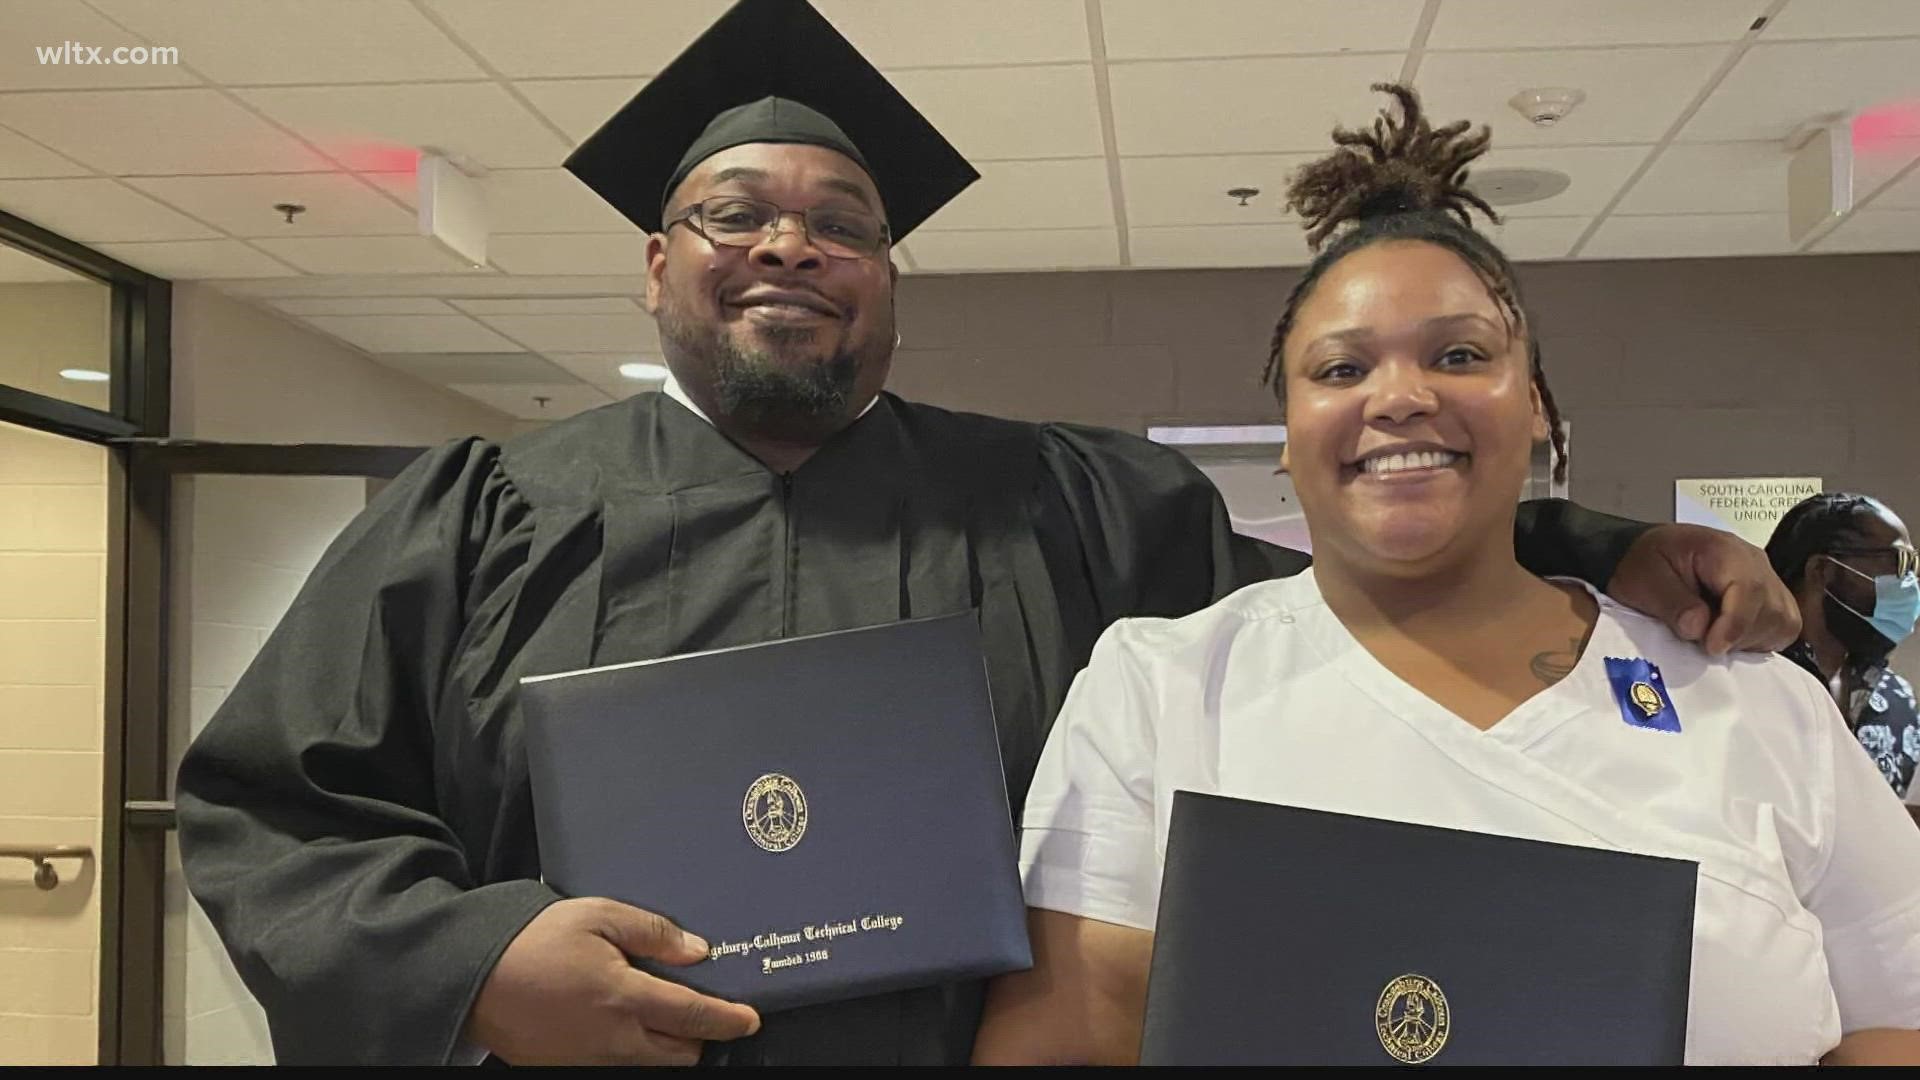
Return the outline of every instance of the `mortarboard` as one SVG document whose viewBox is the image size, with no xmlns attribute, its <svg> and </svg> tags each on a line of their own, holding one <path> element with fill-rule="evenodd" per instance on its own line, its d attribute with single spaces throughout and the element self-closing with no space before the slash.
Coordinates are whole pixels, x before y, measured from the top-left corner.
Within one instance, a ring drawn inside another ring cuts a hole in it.
<svg viewBox="0 0 1920 1080">
<path fill-rule="evenodd" d="M 866 169 L 883 200 L 893 240 L 898 241 L 979 177 L 977 170 L 806 0 L 740 0 L 567 158 L 565 167 L 630 220 L 651 233 L 661 229 L 665 199 L 696 165 L 719 151 L 749 142 L 789 142 L 823 146 L 843 153 Z"/>
</svg>

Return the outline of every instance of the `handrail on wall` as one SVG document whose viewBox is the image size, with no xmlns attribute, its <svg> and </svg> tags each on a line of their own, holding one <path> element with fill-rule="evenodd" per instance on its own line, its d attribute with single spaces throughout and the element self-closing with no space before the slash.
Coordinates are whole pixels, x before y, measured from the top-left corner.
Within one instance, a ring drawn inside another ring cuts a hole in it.
<svg viewBox="0 0 1920 1080">
<path fill-rule="evenodd" d="M 91 847 L 83 845 L 35 844 L 0 844 L 0 858 L 29 858 L 35 865 L 34 883 L 42 890 L 51 890 L 60 883 L 58 873 L 48 860 L 53 859 L 91 859 L 93 854 Z"/>
</svg>

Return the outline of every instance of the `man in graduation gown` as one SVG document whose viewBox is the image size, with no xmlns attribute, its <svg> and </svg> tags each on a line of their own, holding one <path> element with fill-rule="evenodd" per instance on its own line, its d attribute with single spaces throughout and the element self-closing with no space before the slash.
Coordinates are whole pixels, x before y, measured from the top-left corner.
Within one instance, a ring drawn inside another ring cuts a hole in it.
<svg viewBox="0 0 1920 1080">
<path fill-rule="evenodd" d="M 759 1016 L 632 970 L 627 954 L 687 963 L 701 954 L 664 922 L 606 900 L 559 898 L 541 882 L 515 686 L 520 677 L 966 610 L 981 619 L 1010 801 L 1019 807 L 1054 713 L 1101 629 L 1117 617 L 1190 613 L 1248 582 L 1301 570 L 1306 557 L 1235 536 L 1216 490 L 1180 455 L 1126 434 L 951 413 L 881 393 L 895 341 L 889 247 L 978 175 L 821 17 L 800 1 L 743 0 L 569 160 L 568 166 L 651 234 L 647 290 L 675 382 L 501 445 L 471 438 L 427 452 L 343 532 L 181 766 L 177 799 L 187 880 L 267 1014 L 281 1063 L 500 1060 L 965 1063 L 982 999 L 979 985 L 949 985 Z M 1543 501 L 1522 513 L 1521 552 L 1537 572 L 1576 574 L 1673 621 L 1700 638 L 1718 597 L 1717 643 L 1774 648 L 1793 636 L 1792 605 L 1758 551 L 1716 534 L 1630 523 Z"/>
</svg>

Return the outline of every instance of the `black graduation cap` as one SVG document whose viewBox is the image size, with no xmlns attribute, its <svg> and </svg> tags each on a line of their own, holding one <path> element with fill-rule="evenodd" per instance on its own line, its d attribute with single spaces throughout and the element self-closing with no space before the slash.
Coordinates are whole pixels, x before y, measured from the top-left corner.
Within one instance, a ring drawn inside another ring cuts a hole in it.
<svg viewBox="0 0 1920 1080">
<path fill-rule="evenodd" d="M 637 225 L 651 233 L 661 228 L 666 197 L 700 162 L 722 150 L 751 142 L 789 142 L 825 146 L 847 155 L 867 170 L 883 200 L 893 240 L 902 238 L 974 181 L 980 174 L 807 0 L 740 0 L 567 158 L 565 167 Z"/>
</svg>

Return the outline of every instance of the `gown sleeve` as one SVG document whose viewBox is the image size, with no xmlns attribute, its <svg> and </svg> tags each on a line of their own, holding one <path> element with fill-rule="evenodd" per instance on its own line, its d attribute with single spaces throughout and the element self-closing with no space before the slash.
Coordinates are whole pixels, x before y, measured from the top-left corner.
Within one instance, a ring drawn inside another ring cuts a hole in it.
<svg viewBox="0 0 1920 1080">
<path fill-rule="evenodd" d="M 1304 554 L 1235 533 L 1219 490 L 1181 453 L 1124 432 L 1056 423 L 1041 430 L 1043 480 L 1059 512 L 1068 516 L 1083 555 L 1082 572 L 1094 597 L 1101 626 L 1121 617 L 1144 616 L 1176 617 L 1196 611 L 1248 584 L 1299 572 L 1310 563 Z"/>
<path fill-rule="evenodd" d="M 1564 499 L 1533 499 L 1520 504 L 1515 527 L 1515 548 L 1518 561 L 1535 575 L 1575 577 L 1605 592 L 1613 574 L 1630 547 L 1654 525 L 1590 510 Z"/>
<path fill-rule="evenodd" d="M 440 1064 L 471 1053 L 459 1040 L 470 1005 L 506 944 L 556 896 L 538 880 L 476 881 L 477 853 L 466 852 L 436 803 L 434 763 L 435 718 L 464 717 L 463 702 L 441 700 L 472 603 L 474 564 L 531 529 L 528 510 L 500 470 L 497 446 L 469 439 L 429 451 L 392 483 L 333 542 L 258 655 L 182 759 L 176 796 L 181 854 L 189 889 L 205 909 L 248 988 L 265 1008 L 278 1063 Z"/>
</svg>

